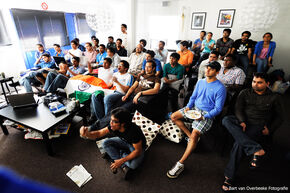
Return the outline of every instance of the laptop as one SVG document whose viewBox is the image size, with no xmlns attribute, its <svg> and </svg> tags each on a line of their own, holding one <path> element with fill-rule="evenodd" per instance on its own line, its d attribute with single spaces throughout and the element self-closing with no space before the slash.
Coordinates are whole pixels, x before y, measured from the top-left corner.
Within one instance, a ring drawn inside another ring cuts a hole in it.
<svg viewBox="0 0 290 193">
<path fill-rule="evenodd" d="M 25 94 L 8 95 L 7 94 L 7 98 L 10 104 L 14 109 L 28 107 L 36 107 L 38 105 L 35 100 L 34 98 L 34 94 L 32 93 L 23 93 Z"/>
<path fill-rule="evenodd" d="M 65 61 L 65 58 L 63 57 L 53 56 L 54 59 L 57 65 L 58 65 L 63 61 Z"/>
</svg>

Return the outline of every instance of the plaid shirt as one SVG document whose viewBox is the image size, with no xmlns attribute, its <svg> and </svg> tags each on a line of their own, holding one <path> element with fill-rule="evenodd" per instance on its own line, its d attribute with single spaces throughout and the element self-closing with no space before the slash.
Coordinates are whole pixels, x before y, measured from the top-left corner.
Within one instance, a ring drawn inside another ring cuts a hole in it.
<svg viewBox="0 0 290 193">
<path fill-rule="evenodd" d="M 224 85 L 234 85 L 232 84 L 239 85 L 243 85 L 245 80 L 246 76 L 242 69 L 239 68 L 235 66 L 231 68 L 225 73 L 224 72 L 224 67 L 221 68 L 218 75 L 217 74 L 217 79 L 221 81 Z"/>
</svg>

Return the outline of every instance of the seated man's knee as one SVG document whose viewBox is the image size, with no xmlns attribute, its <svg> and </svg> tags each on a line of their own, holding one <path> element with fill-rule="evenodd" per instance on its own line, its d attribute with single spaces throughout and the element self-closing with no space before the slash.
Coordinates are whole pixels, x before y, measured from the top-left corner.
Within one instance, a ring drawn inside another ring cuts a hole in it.
<svg viewBox="0 0 290 193">
<path fill-rule="evenodd" d="M 171 120 L 174 122 L 182 118 L 182 116 L 180 112 L 178 111 L 174 112 L 171 116 Z"/>
<path fill-rule="evenodd" d="M 222 125 L 225 126 L 232 122 L 233 120 L 233 116 L 225 116 L 222 120 Z"/>
</svg>

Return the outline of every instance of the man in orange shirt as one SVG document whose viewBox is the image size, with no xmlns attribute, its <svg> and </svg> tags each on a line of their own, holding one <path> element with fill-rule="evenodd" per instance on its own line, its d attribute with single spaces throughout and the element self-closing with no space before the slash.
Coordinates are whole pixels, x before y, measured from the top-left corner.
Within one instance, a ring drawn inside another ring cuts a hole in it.
<svg viewBox="0 0 290 193">
<path fill-rule="evenodd" d="M 190 66 L 192 63 L 194 55 L 189 49 L 188 51 L 188 47 L 189 45 L 187 41 L 182 41 L 180 44 L 180 49 L 182 50 L 178 51 L 178 54 L 180 54 L 180 58 L 178 62 L 180 64 L 183 66 L 184 66 L 186 72 L 189 72 L 190 68 Z"/>
</svg>

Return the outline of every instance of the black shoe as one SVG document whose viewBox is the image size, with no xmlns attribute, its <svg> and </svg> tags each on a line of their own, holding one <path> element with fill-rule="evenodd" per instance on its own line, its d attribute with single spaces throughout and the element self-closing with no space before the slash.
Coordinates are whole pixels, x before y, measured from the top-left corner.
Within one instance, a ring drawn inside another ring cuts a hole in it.
<svg viewBox="0 0 290 193">
<path fill-rule="evenodd" d="M 127 166 L 124 166 L 122 169 L 122 170 L 124 177 L 125 180 L 129 180 L 131 178 L 132 174 L 132 172 L 133 170 Z"/>
<path fill-rule="evenodd" d="M 9 86 L 12 87 L 20 86 L 20 84 L 18 80 L 17 82 L 11 83 L 10 82 Z"/>
</svg>

